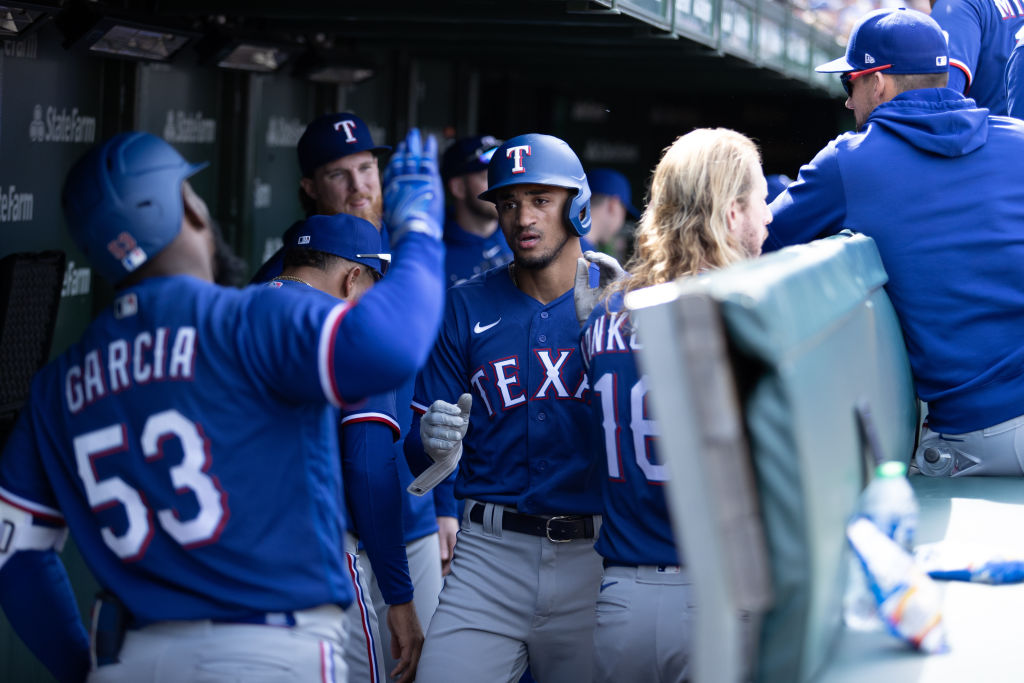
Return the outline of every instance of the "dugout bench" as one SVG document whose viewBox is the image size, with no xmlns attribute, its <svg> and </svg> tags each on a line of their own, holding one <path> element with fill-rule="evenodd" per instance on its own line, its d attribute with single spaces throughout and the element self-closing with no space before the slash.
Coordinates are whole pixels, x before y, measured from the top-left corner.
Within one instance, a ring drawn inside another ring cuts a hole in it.
<svg viewBox="0 0 1024 683">
<path fill-rule="evenodd" d="M 691 672 L 693 681 L 916 681 L 1019 680 L 1024 674 L 1024 654 L 1015 627 L 1024 612 L 1024 585 L 988 586 L 950 582 L 942 585 L 950 654 L 919 656 L 887 633 L 855 633 L 844 628 L 840 609 L 850 554 L 843 531 L 873 468 L 867 432 L 877 433 L 877 445 L 889 459 L 911 460 L 918 426 L 918 409 L 900 326 L 882 285 L 888 280 L 871 238 L 846 234 L 782 251 L 706 275 L 631 293 L 627 300 L 644 346 L 639 357 L 648 377 L 654 416 L 662 428 L 660 450 L 670 471 L 669 506 L 698 597 Z M 921 507 L 917 543 L 969 540 L 1005 548 L 1012 538 L 1024 554 L 1024 481 L 1017 478 L 934 479 L 911 476 Z"/>
</svg>

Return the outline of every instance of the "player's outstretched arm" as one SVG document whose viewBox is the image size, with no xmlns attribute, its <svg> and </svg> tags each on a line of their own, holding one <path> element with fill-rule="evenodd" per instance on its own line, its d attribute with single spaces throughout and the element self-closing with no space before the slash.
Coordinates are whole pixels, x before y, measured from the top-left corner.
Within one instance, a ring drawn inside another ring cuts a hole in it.
<svg viewBox="0 0 1024 683">
<path fill-rule="evenodd" d="M 0 500 L 0 528 L 8 529 L 8 537 L 0 556 L 0 605 L 15 631 L 37 658 L 41 661 L 59 682 L 84 680 L 89 668 L 88 638 L 80 618 L 68 577 L 56 551 L 63 543 L 66 533 L 63 528 L 43 527 L 33 523 L 32 515 Z"/>
<path fill-rule="evenodd" d="M 443 220 L 443 200 L 436 158 L 436 143 L 432 136 L 423 144 L 414 128 L 398 147 L 385 172 L 385 218 L 391 231 L 394 263 L 386 277 L 353 306 L 340 323 L 334 341 L 334 375 L 343 400 L 352 400 L 393 388 L 410 376 L 422 365 L 433 344 L 441 319 L 444 303 L 442 226 Z"/>
</svg>

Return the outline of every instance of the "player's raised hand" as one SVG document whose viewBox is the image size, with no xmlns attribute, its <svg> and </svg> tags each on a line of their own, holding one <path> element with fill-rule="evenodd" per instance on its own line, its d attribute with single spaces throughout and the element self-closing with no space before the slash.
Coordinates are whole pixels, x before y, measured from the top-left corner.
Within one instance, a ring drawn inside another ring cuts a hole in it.
<svg viewBox="0 0 1024 683">
<path fill-rule="evenodd" d="M 403 142 L 399 143 L 384 172 L 384 191 L 383 198 L 384 220 L 390 231 L 392 247 L 396 246 L 410 231 L 424 233 L 440 241 L 442 234 L 444 194 L 438 170 L 436 141 L 432 135 L 423 143 L 418 129 L 412 128 Z"/>
<path fill-rule="evenodd" d="M 584 325 L 597 303 L 606 296 L 608 286 L 614 282 L 628 275 L 614 257 L 600 252 L 586 251 L 582 258 L 578 258 L 574 287 L 574 301 L 577 319 L 580 326 Z M 589 282 L 589 269 L 591 263 L 596 264 L 599 270 L 599 279 L 597 288 L 591 288 Z"/>
<path fill-rule="evenodd" d="M 425 452 L 435 461 L 443 460 L 462 450 L 462 441 L 468 429 L 470 412 L 472 404 L 472 396 L 467 393 L 459 397 L 457 404 L 453 404 L 437 399 L 420 419 L 420 433 Z"/>
</svg>

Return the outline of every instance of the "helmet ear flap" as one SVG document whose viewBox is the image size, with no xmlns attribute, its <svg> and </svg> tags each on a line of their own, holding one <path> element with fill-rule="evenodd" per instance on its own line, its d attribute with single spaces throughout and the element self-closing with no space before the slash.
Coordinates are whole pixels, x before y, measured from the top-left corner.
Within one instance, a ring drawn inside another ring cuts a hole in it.
<svg viewBox="0 0 1024 683">
<path fill-rule="evenodd" d="M 567 206 L 567 218 L 579 237 L 585 235 L 590 232 L 592 222 L 591 217 L 590 204 L 591 192 L 585 176 L 576 191 L 576 193 Z"/>
</svg>

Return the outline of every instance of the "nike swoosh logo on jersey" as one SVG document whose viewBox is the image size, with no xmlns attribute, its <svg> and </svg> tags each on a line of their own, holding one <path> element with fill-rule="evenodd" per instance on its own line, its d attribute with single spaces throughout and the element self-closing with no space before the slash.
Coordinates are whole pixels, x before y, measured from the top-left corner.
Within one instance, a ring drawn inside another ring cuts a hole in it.
<svg viewBox="0 0 1024 683">
<path fill-rule="evenodd" d="M 602 592 L 607 588 L 620 582 L 616 581 L 611 581 L 606 583 L 602 583 L 600 586 L 600 591 L 598 592 Z"/>
<path fill-rule="evenodd" d="M 479 334 L 484 332 L 492 328 L 502 321 L 500 317 L 497 321 L 487 325 L 483 325 L 479 322 L 476 323 L 474 327 L 474 333 Z"/>
<path fill-rule="evenodd" d="M 501 249 L 500 245 L 497 245 L 484 251 L 482 255 L 485 259 L 489 259 L 495 256 L 499 253 Z"/>
</svg>

